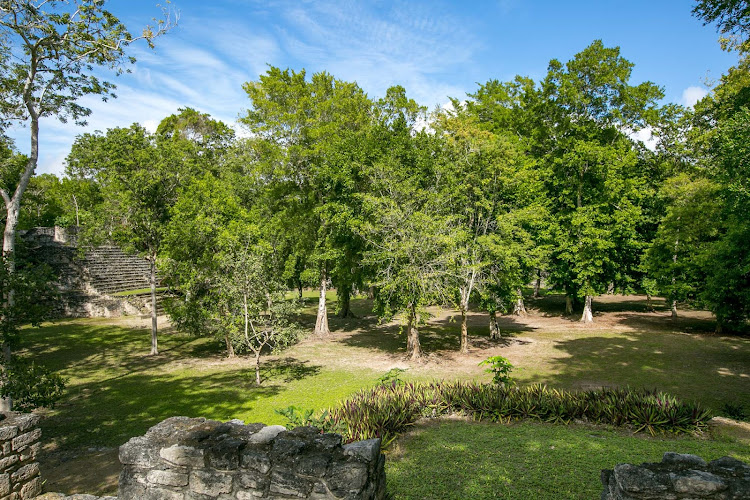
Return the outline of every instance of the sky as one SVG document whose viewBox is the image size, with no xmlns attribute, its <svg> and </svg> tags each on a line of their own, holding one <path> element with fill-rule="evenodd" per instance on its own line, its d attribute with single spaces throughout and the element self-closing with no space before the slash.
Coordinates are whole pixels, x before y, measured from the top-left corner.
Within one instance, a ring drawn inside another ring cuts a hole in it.
<svg viewBox="0 0 750 500">
<path fill-rule="evenodd" d="M 105 102 L 90 96 L 81 102 L 93 111 L 85 128 L 45 118 L 40 127 L 40 158 L 37 173 L 63 174 L 65 159 L 77 134 L 138 123 L 153 131 L 162 119 L 189 106 L 239 128 L 236 121 L 251 104 L 241 85 L 258 79 L 270 65 L 313 73 L 326 70 L 338 79 L 357 82 L 372 99 L 383 96 L 390 85 L 403 85 L 408 95 L 429 108 L 445 105 L 451 97 L 463 99 L 489 79 L 510 80 L 517 74 L 542 79 L 552 58 L 565 62 L 598 38 L 607 46 L 620 46 L 622 56 L 634 63 L 631 84 L 650 80 L 664 89 L 665 101 L 691 106 L 709 91 L 711 86 L 736 60 L 736 55 L 720 51 L 716 29 L 691 16 L 692 2 L 673 0 L 588 1 L 578 0 L 498 0 L 476 1 L 415 0 L 403 1 L 253 0 L 175 0 L 167 7 L 180 14 L 176 28 L 157 40 L 153 51 L 142 42 L 128 47 L 137 60 L 130 73 L 115 77 L 102 73 L 117 85 L 118 98 Z M 109 0 L 105 7 L 122 20 L 135 35 L 162 13 L 155 0 Z M 29 153 L 29 129 L 15 127 L 9 132 L 21 152 Z"/>
</svg>

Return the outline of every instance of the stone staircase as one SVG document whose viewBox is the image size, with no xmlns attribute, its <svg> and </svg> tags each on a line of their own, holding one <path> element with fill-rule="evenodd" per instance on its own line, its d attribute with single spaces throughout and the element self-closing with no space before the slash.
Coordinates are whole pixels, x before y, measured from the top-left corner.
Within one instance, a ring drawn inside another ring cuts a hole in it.
<svg viewBox="0 0 750 500">
<path fill-rule="evenodd" d="M 61 300 L 55 313 L 59 316 L 76 317 L 131 315 L 151 314 L 150 291 L 139 292 L 150 287 L 150 264 L 146 259 L 125 253 L 118 247 L 109 245 L 90 249 L 82 253 L 77 247 L 75 235 L 58 228 L 36 228 L 28 231 L 19 231 L 19 235 L 28 251 L 33 253 L 35 260 L 48 263 L 58 277 L 56 285 L 60 292 Z M 163 314 L 163 307 L 161 303 L 164 294 L 157 294 L 157 314 Z M 134 295 L 118 296 L 118 292 L 127 292 L 138 290 Z"/>
</svg>

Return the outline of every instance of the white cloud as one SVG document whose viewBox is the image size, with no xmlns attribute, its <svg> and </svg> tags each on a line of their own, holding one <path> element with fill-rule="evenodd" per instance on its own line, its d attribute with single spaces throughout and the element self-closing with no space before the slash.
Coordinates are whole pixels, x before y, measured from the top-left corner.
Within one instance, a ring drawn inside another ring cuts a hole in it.
<svg viewBox="0 0 750 500">
<path fill-rule="evenodd" d="M 651 127 L 645 127 L 635 132 L 631 131 L 626 132 L 631 139 L 642 142 L 645 146 L 647 148 L 652 151 L 656 151 L 657 142 L 657 138 L 653 135 L 653 131 Z"/>
<path fill-rule="evenodd" d="M 699 101 L 708 94 L 708 90 L 702 87 L 692 86 L 685 89 L 682 94 L 681 100 L 681 104 L 687 107 L 692 107 Z"/>
</svg>

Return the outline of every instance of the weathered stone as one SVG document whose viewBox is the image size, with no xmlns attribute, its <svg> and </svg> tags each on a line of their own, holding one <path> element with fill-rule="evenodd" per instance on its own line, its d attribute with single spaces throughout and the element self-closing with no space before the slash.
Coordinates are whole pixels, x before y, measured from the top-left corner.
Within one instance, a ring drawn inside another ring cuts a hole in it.
<svg viewBox="0 0 750 500">
<path fill-rule="evenodd" d="M 19 462 L 19 456 L 16 454 L 14 454 L 0 459 L 0 472 L 4 472 L 8 470 L 12 466 Z"/>
<path fill-rule="evenodd" d="M 28 482 L 23 485 L 20 491 L 19 498 L 22 500 L 32 499 L 41 493 L 42 486 L 42 482 L 41 478 L 37 476 L 32 479 Z M 38 473 L 38 467 L 37 470 Z"/>
<path fill-rule="evenodd" d="M 7 441 L 18 435 L 19 431 L 18 427 L 11 425 L 2 425 L 0 428 L 0 441 Z"/>
<path fill-rule="evenodd" d="M 711 473 L 697 470 L 688 470 L 683 473 L 670 475 L 676 492 L 681 493 L 685 493 L 696 494 L 700 496 L 704 496 L 725 490 L 728 486 L 721 478 Z"/>
<path fill-rule="evenodd" d="M 10 474 L 6 473 L 4 474 L 0 474 L 0 496 L 4 496 L 9 494 L 11 490 Z"/>
<path fill-rule="evenodd" d="M 171 446 L 160 450 L 159 455 L 163 460 L 171 464 L 182 466 L 199 467 L 204 467 L 205 463 L 204 450 L 188 446 L 173 445 Z"/>
<path fill-rule="evenodd" d="M 279 467 L 275 467 L 271 472 L 271 480 L 269 490 L 272 493 L 291 496 L 296 496 L 305 499 L 312 489 L 312 483 L 308 480 L 298 476 L 292 472 L 284 468 Z"/>
<path fill-rule="evenodd" d="M 322 434 L 315 437 L 314 442 L 315 446 L 320 449 L 326 451 L 330 451 L 341 447 L 342 439 L 341 435 L 332 433 L 325 433 L 327 434 Z"/>
<path fill-rule="evenodd" d="M 22 414 L 18 414 L 12 419 L 13 423 L 17 426 L 20 432 L 24 432 L 36 426 L 39 422 L 41 417 L 35 414 L 29 413 Z"/>
<path fill-rule="evenodd" d="M 262 492 L 244 491 L 238 491 L 236 495 L 236 500 L 256 500 L 265 496 Z"/>
<path fill-rule="evenodd" d="M 190 491 L 209 496 L 216 496 L 222 493 L 230 493 L 232 489 L 232 476 L 212 471 L 211 472 L 201 471 L 193 471 L 190 475 Z"/>
<path fill-rule="evenodd" d="M 646 491 L 659 492 L 666 492 L 669 488 L 669 478 L 658 475 L 649 470 L 628 464 L 620 464 L 615 467 L 614 472 L 614 477 L 616 482 L 622 490 L 632 493 L 637 493 Z"/>
<path fill-rule="evenodd" d="M 147 475 L 147 481 L 150 483 L 163 486 L 170 486 L 179 487 L 188 485 L 188 473 L 176 472 L 165 470 L 150 470 Z"/>
<path fill-rule="evenodd" d="M 14 484 L 23 483 L 38 475 L 39 473 L 39 464 L 35 462 L 24 466 L 20 468 L 16 471 L 11 474 L 11 483 Z"/>
<path fill-rule="evenodd" d="M 271 463 L 269 457 L 263 452 L 251 448 L 247 448 L 241 452 L 241 467 L 258 471 L 265 474 L 271 469 Z"/>
<path fill-rule="evenodd" d="M 298 456 L 307 446 L 307 442 L 303 439 L 297 436 L 279 435 L 273 442 L 271 453 L 269 455 L 273 463 L 282 462 L 293 462 Z"/>
<path fill-rule="evenodd" d="M 19 456 L 21 461 L 26 461 L 35 459 L 37 455 L 41 448 L 41 443 L 37 442 L 22 449 Z"/>
<path fill-rule="evenodd" d="M 151 440 L 145 436 L 133 437 L 126 443 L 119 448 L 119 459 L 122 464 L 126 465 L 149 466 L 157 461 L 159 457 L 159 450 L 153 445 Z"/>
<path fill-rule="evenodd" d="M 368 479 L 367 468 L 363 463 L 357 462 L 348 462 L 346 463 L 336 463 L 331 466 L 327 474 L 327 482 L 330 489 L 338 495 L 342 492 L 360 491 Z"/>
<path fill-rule="evenodd" d="M 330 455 L 320 454 L 313 455 L 303 455 L 297 458 L 295 467 L 296 471 L 304 475 L 322 477 L 326 472 L 328 466 L 331 461 Z"/>
<path fill-rule="evenodd" d="M 718 469 L 723 472 L 727 472 L 734 476 L 746 475 L 750 475 L 750 466 L 739 460 L 733 457 L 725 456 L 710 462 L 708 466 L 712 469 Z"/>
<path fill-rule="evenodd" d="M 706 461 L 697 455 L 689 454 L 680 454 L 672 452 L 665 452 L 661 463 L 679 466 L 690 467 L 704 467 L 707 465 Z"/>
<path fill-rule="evenodd" d="M 206 450 L 206 458 L 209 467 L 224 470 L 233 470 L 238 468 L 240 461 L 240 452 L 244 447 L 246 443 L 239 439 L 224 435 L 222 439 L 217 440 L 215 444 Z"/>
<path fill-rule="evenodd" d="M 347 455 L 357 458 L 357 459 L 367 463 L 377 463 L 380 453 L 381 440 L 378 438 L 367 440 L 351 443 L 343 446 L 344 452 Z"/>
<path fill-rule="evenodd" d="M 267 426 L 261 429 L 257 432 L 251 436 L 249 442 L 255 444 L 266 444 L 270 442 L 280 433 L 286 431 L 285 427 L 278 425 L 274 425 L 272 426 Z"/>
<path fill-rule="evenodd" d="M 269 479 L 267 475 L 256 472 L 245 472 L 236 476 L 238 489 L 243 489 L 265 490 L 269 483 Z"/>
<path fill-rule="evenodd" d="M 24 447 L 34 442 L 39 440 L 41 436 L 41 429 L 38 428 L 24 434 L 19 435 L 12 440 L 12 449 L 16 451 L 20 450 Z"/>
</svg>

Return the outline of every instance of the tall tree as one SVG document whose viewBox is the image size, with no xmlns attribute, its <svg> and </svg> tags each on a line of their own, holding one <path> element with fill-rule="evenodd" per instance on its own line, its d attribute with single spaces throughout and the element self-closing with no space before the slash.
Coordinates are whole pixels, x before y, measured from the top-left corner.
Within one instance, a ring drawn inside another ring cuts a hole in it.
<svg viewBox="0 0 750 500">
<path fill-rule="evenodd" d="M 327 283 L 337 269 L 342 270 L 337 264 L 344 256 L 340 241 L 353 238 L 346 226 L 352 211 L 349 194 L 356 185 L 356 162 L 350 160 L 350 148 L 357 143 L 350 138 L 369 124 L 370 102 L 357 84 L 338 80 L 326 73 L 315 73 L 309 81 L 304 70 L 297 72 L 272 67 L 256 82 L 249 82 L 244 85 L 252 106 L 241 120 L 259 138 L 265 141 L 272 152 L 267 163 L 268 175 L 274 178 L 278 197 L 297 209 L 290 213 L 301 232 L 308 256 L 307 261 L 317 272 L 320 293 L 315 333 L 322 336 L 329 333 L 326 299 Z M 346 286 L 351 282 L 339 273 L 339 284 Z"/>
<path fill-rule="evenodd" d="M 119 73 L 125 63 L 135 61 L 126 55 L 126 47 L 138 39 L 144 39 L 151 46 L 154 38 L 166 32 L 172 25 L 169 18 L 159 21 L 156 27 L 146 27 L 140 36 L 134 37 L 118 19 L 103 7 L 104 2 L 100 0 L 77 0 L 71 3 L 52 0 L 11 0 L 0 3 L 0 37 L 3 47 L 0 54 L 0 119 L 3 123 L 18 122 L 28 125 L 30 133 L 30 150 L 24 169 L 13 187 L 0 189 L 6 210 L 3 244 L 3 252 L 11 273 L 14 269 L 15 236 L 21 201 L 37 165 L 39 154 L 39 134 L 40 118 L 55 117 L 64 122 L 70 119 L 82 124 L 91 111 L 79 103 L 80 98 L 87 95 L 101 95 L 103 99 L 114 97 L 114 85 L 95 76 L 96 68 L 104 67 Z M 12 288 L 5 299 L 13 304 Z M 10 352 L 6 348 L 6 364 L 10 362 Z M 1 403 L 0 409 L 9 410 L 9 404 Z"/>
</svg>

